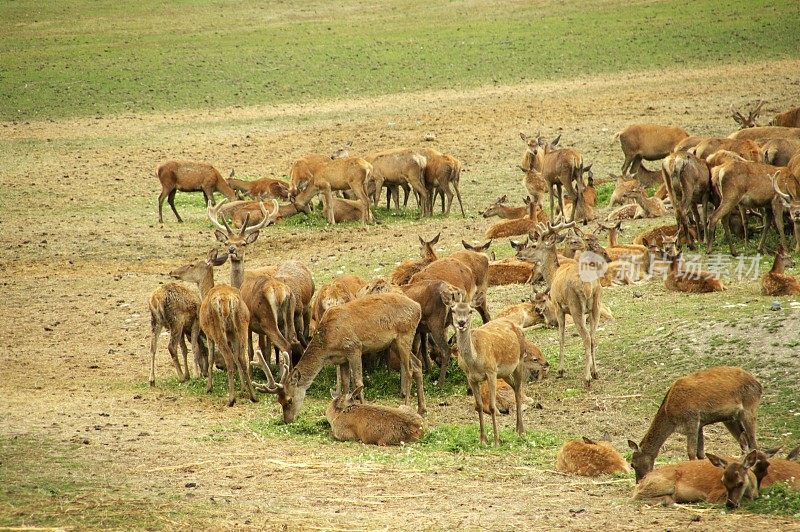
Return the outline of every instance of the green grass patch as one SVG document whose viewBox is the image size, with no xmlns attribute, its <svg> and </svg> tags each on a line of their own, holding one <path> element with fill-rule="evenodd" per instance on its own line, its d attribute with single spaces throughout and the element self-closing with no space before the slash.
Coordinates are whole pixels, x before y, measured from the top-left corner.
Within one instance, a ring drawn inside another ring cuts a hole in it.
<svg viewBox="0 0 800 532">
<path fill-rule="evenodd" d="M 730 0 L 722 11 L 715 0 L 684 1 L 526 2 L 503 1 L 465 5 L 409 0 L 392 0 L 366 10 L 356 1 L 268 4 L 253 1 L 187 2 L 166 3 L 148 0 L 133 5 L 108 1 L 41 1 L 23 0 L 0 3 L 0 95 L 0 121 L 132 112 L 290 102 L 435 89 L 458 89 L 487 84 L 508 84 L 546 79 L 573 79 L 601 73 L 799 56 L 793 29 L 800 25 L 800 10 L 794 0 L 772 0 L 755 6 L 747 0 Z"/>
<path fill-rule="evenodd" d="M 785 483 L 778 483 L 761 490 L 761 494 L 759 498 L 744 505 L 743 508 L 749 512 L 760 514 L 769 514 L 795 517 L 800 519 L 800 492 L 791 488 Z"/>
</svg>

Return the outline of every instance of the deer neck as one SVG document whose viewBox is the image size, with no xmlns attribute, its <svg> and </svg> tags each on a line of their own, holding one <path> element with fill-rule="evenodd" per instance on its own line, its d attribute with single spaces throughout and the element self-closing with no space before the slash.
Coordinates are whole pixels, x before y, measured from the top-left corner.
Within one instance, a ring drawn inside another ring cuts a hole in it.
<svg viewBox="0 0 800 532">
<path fill-rule="evenodd" d="M 230 202 L 236 199 L 236 193 L 232 187 L 228 183 L 228 182 L 223 179 L 221 179 L 217 186 L 217 191 L 218 191 L 227 197 Z"/>
<path fill-rule="evenodd" d="M 304 390 L 308 389 L 324 365 L 328 361 L 323 352 L 321 341 L 315 336 L 311 341 L 298 362 L 293 369 L 299 376 L 296 387 Z"/>
<path fill-rule="evenodd" d="M 555 249 L 555 247 L 548 252 L 542 265 L 542 275 L 548 287 L 552 284 L 552 281 L 556 271 L 560 266 Z"/>
<path fill-rule="evenodd" d="M 617 229 L 613 228 L 609 230 L 608 240 L 610 248 L 611 247 L 617 247 L 618 243 L 617 242 L 617 236 L 618 238 Z"/>
<path fill-rule="evenodd" d="M 459 354 L 470 367 L 473 366 L 476 360 L 474 346 L 472 341 L 471 328 L 471 324 L 468 324 L 466 328 L 462 330 L 455 328 L 456 338 L 456 344 Z"/>
<path fill-rule="evenodd" d="M 231 286 L 235 288 L 239 289 L 243 283 L 245 270 L 244 269 L 244 260 L 235 260 L 231 259 Z"/>
<path fill-rule="evenodd" d="M 776 254 L 770 273 L 777 274 L 784 274 L 784 263 L 783 258 L 780 254 Z"/>
<path fill-rule="evenodd" d="M 214 279 L 213 266 L 207 266 L 206 273 L 202 279 L 197 283 L 200 293 L 201 300 L 203 300 L 208 292 L 214 287 L 215 283 Z"/>
<path fill-rule="evenodd" d="M 640 448 L 643 453 L 654 458 L 659 454 L 660 449 L 668 437 L 674 432 L 675 428 L 674 424 L 668 421 L 664 412 L 664 406 L 662 405 L 641 442 Z"/>
</svg>

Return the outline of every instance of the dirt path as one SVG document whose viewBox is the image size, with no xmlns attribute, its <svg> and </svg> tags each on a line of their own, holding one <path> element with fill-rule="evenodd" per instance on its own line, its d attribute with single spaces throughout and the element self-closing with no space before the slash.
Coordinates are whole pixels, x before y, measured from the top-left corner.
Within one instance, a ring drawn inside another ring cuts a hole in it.
<svg viewBox="0 0 800 532">
<path fill-rule="evenodd" d="M 667 509 L 636 505 L 629 502 L 630 480 L 596 482 L 557 475 L 542 466 L 520 468 L 488 455 L 465 456 L 462 464 L 438 470 L 372 460 L 368 449 L 354 445 L 319 445 L 296 439 L 265 438 L 247 428 L 252 418 L 279 413 L 271 397 L 261 409 L 224 408 L 217 399 L 146 388 L 149 333 L 146 298 L 171 268 L 203 254 L 212 243 L 200 208 L 182 207 L 187 223 L 179 227 L 165 211 L 165 226 L 155 225 L 156 165 L 166 158 L 199 158 L 253 177 L 284 173 L 293 157 L 353 139 L 356 153 L 394 145 L 417 145 L 426 131 L 436 133 L 436 143 L 466 161 L 462 189 L 467 209 L 473 214 L 500 191 L 520 188 L 514 166 L 522 151 L 517 131 L 562 133 L 569 144 L 579 146 L 601 176 L 620 165 L 619 146 L 608 147 L 611 134 L 633 120 L 680 123 L 699 134 L 729 133 L 734 123 L 726 117 L 728 105 L 763 97 L 769 101 L 767 114 L 800 101 L 799 61 L 782 61 L 582 79 L 571 83 L 548 83 L 312 104 L 230 109 L 57 122 L 0 124 L 0 143 L 10 155 L 0 159 L 0 183 L 4 191 L 0 232 L 3 299 L 0 309 L 0 406 L 0 436 L 24 435 L 54 452 L 66 452 L 81 464 L 77 477 L 91 483 L 98 494 L 120 489 L 119 507 L 160 503 L 179 514 L 158 512 L 132 527 L 178 526 L 367 529 L 517 528 L 638 529 L 800 528 L 797 521 L 695 508 Z M 260 240 L 247 257 L 254 264 L 268 264 L 289 258 L 307 259 L 320 282 L 343 268 L 385 274 L 396 261 L 416 254 L 416 235 L 443 231 L 443 241 L 452 250 L 462 237 L 480 239 L 488 221 L 474 217 L 316 232 L 280 226 Z M 172 376 L 162 338 L 158 361 L 158 380 Z M 468 398 L 453 398 L 463 417 L 472 420 Z M 547 414 L 529 413 L 526 421 L 548 428 Z M 498 291 L 498 304 L 513 302 L 514 293 Z"/>
</svg>

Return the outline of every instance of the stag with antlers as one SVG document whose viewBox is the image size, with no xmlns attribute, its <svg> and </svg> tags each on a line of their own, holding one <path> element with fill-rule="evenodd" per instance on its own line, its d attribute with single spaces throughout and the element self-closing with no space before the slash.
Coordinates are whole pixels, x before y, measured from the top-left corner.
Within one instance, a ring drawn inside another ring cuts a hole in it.
<svg viewBox="0 0 800 532">
<path fill-rule="evenodd" d="M 746 118 L 731 104 L 730 108 L 731 116 L 736 123 L 740 125 L 740 129 L 744 129 L 748 128 L 757 127 L 758 125 L 755 121 L 759 115 L 763 106 L 767 102 L 763 100 L 758 100 L 755 107 L 748 113 L 748 117 Z"/>
</svg>

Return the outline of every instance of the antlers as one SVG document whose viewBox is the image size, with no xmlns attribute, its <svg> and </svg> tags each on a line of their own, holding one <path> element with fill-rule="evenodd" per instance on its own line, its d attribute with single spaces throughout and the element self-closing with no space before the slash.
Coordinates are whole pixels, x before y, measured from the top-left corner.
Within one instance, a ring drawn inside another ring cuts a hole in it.
<svg viewBox="0 0 800 532">
<path fill-rule="evenodd" d="M 755 121 L 760 113 L 761 109 L 766 102 L 765 100 L 758 100 L 754 109 L 750 111 L 746 119 L 738 110 L 734 108 L 732 103 L 730 107 L 731 117 L 744 128 L 756 126 Z"/>
<path fill-rule="evenodd" d="M 544 223 L 538 223 L 536 227 L 539 234 L 539 241 L 542 241 L 549 236 L 557 236 L 560 231 L 571 228 L 575 228 L 576 224 L 574 221 L 568 223 L 563 221 L 554 226 L 550 222 Z"/>
<path fill-rule="evenodd" d="M 265 206 L 263 201 L 259 201 L 259 206 L 263 217 L 260 223 L 248 227 L 249 213 L 245 216 L 245 220 L 239 232 L 239 236 L 243 236 L 261 229 L 265 226 L 274 222 L 279 210 L 279 206 L 277 201 L 273 199 L 274 207 L 272 213 L 267 213 Z M 223 215 L 221 225 L 218 219 L 218 215 L 220 209 L 227 199 L 225 198 L 216 205 L 207 207 L 207 213 L 210 220 L 217 228 L 224 231 L 230 236 L 234 234 L 227 221 Z"/>
<path fill-rule="evenodd" d="M 772 182 L 773 187 L 778 196 L 782 198 L 786 202 L 791 202 L 791 196 L 782 192 L 778 186 L 777 179 L 781 171 L 779 171 L 772 175 L 768 174 L 768 175 Z"/>
<path fill-rule="evenodd" d="M 263 357 L 261 350 L 257 349 L 255 352 L 256 357 L 266 376 L 268 381 L 266 385 L 254 383 L 254 386 L 260 391 L 266 393 L 278 393 L 278 391 L 283 389 L 289 374 L 289 367 L 287 359 L 288 355 L 281 353 L 280 373 L 278 378 L 278 382 L 276 382 L 269 367 L 269 366 Z"/>
</svg>

